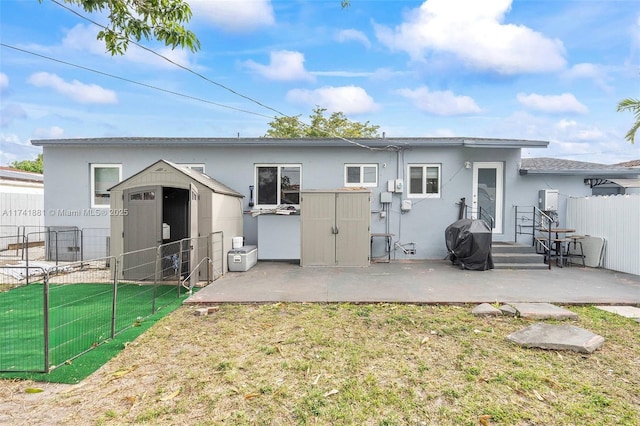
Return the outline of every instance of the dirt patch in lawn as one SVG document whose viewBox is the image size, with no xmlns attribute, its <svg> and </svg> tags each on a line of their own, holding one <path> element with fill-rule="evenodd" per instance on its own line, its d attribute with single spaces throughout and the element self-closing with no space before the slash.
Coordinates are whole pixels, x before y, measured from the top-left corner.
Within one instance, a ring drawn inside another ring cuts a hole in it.
<svg viewBox="0 0 640 426">
<path fill-rule="evenodd" d="M 45 384 L 28 381 L 0 381 L 0 423 L 21 424 L 116 424 L 139 423 L 162 424 L 359 424 L 640 424 L 640 325 L 634 321 L 592 308 L 571 308 L 580 318 L 572 323 L 606 337 L 604 346 L 591 355 L 520 348 L 505 339 L 507 335 L 533 322 L 508 317 L 482 318 L 472 316 L 468 307 L 377 304 L 278 304 L 266 305 L 223 305 L 209 316 L 194 316 L 195 307 L 182 307 L 153 326 L 98 371 L 78 385 Z"/>
</svg>

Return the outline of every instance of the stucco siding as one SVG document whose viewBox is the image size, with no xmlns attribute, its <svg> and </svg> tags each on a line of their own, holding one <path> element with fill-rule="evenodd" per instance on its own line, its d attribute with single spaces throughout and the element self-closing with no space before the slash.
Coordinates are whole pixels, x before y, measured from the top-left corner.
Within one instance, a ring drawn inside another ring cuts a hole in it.
<svg viewBox="0 0 640 426">
<path fill-rule="evenodd" d="M 551 187 L 560 190 L 561 198 L 586 195 L 589 188 L 576 176 L 519 176 L 520 148 L 432 147 L 412 147 L 401 150 L 368 150 L 345 143 L 343 147 L 323 147 L 298 145 L 294 147 L 264 146 L 243 146 L 239 143 L 235 146 L 120 146 L 88 147 L 44 146 L 46 161 L 45 208 L 90 208 L 90 163 L 122 164 L 122 178 L 127 179 L 161 158 L 179 164 L 204 164 L 206 174 L 244 195 L 241 206 L 244 211 L 242 228 L 238 229 L 238 223 L 227 224 L 233 231 L 225 232 L 225 249 L 231 248 L 231 233 L 243 235 L 248 244 L 257 244 L 257 219 L 249 213 L 249 185 L 255 185 L 255 164 L 301 164 L 301 188 L 306 189 L 325 189 L 344 187 L 345 164 L 375 164 L 378 168 L 378 186 L 372 189 L 371 215 L 371 232 L 388 232 L 394 234 L 393 242 L 400 244 L 415 243 L 416 255 L 405 255 L 396 249 L 393 258 L 433 259 L 445 257 L 444 229 L 458 218 L 458 203 L 463 196 L 469 204 L 472 198 L 473 169 L 465 168 L 465 162 L 501 162 L 503 166 L 504 193 L 503 232 L 493 236 L 495 240 L 514 241 L 514 224 L 513 205 L 536 205 L 538 190 Z M 382 217 L 383 206 L 380 201 L 380 193 L 387 190 L 387 180 L 402 179 L 407 184 L 407 167 L 411 164 L 436 164 L 441 166 L 441 195 L 436 198 L 413 198 L 411 211 L 401 212 L 401 201 L 407 198 L 407 193 L 393 193 L 391 202 Z M 109 217 L 73 217 L 55 216 L 46 218 L 47 225 L 73 225 L 81 227 L 110 227 Z M 227 203 L 217 203 L 212 200 L 209 205 L 226 210 Z M 560 218 L 564 217 L 565 203 L 561 203 Z M 148 174 L 149 181 L 158 178 Z"/>
</svg>

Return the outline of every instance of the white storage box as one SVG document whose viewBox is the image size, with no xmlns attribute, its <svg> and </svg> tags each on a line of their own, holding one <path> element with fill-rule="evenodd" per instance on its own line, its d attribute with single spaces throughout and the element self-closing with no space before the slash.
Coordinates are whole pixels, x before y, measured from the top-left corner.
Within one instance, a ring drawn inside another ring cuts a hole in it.
<svg viewBox="0 0 640 426">
<path fill-rule="evenodd" d="M 248 270 L 257 263 L 257 247 L 253 245 L 249 245 L 233 249 L 228 252 L 228 270 L 234 272 L 243 272 Z"/>
</svg>

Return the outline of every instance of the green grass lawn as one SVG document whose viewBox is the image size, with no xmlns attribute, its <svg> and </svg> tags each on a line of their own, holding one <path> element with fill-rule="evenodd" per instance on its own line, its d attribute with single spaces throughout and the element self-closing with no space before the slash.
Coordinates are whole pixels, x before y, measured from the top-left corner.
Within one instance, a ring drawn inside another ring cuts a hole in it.
<svg viewBox="0 0 640 426">
<path fill-rule="evenodd" d="M 111 337 L 114 292 L 111 284 L 50 284 L 49 289 L 49 313 L 48 317 L 49 343 L 49 367 L 55 367 L 66 363 L 71 359 L 82 353 L 95 347 Z M 45 371 L 45 366 L 45 300 L 42 282 L 0 293 L 0 371 Z M 116 333 L 135 325 L 140 325 L 141 320 L 151 315 L 157 309 L 178 300 L 177 286 L 158 285 L 119 284 L 116 299 L 116 314 L 115 329 Z"/>
</svg>

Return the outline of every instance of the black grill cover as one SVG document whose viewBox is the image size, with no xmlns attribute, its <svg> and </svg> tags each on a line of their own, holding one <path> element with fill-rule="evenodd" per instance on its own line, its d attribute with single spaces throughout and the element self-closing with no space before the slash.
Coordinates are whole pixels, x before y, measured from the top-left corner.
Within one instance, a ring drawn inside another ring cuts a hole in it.
<svg viewBox="0 0 640 426">
<path fill-rule="evenodd" d="M 464 219 L 460 219 L 447 227 L 445 231 L 445 240 L 448 252 L 448 256 L 453 264 L 460 264 L 462 269 L 477 270 L 486 270 L 494 268 L 491 252 L 492 235 L 490 227 L 483 220 Z"/>
</svg>

